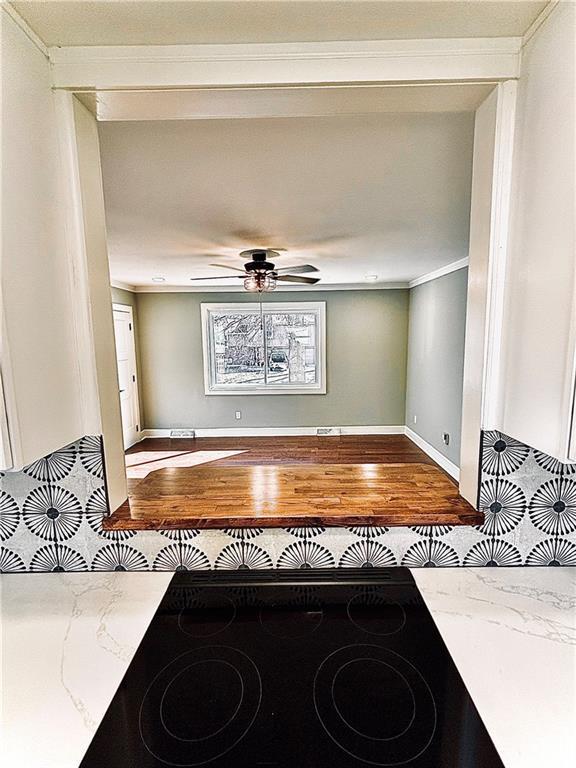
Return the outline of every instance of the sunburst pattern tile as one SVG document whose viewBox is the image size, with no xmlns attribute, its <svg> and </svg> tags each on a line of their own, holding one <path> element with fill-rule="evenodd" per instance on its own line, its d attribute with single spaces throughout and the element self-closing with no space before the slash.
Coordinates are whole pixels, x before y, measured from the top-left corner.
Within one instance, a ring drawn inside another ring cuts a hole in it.
<svg viewBox="0 0 576 768">
<path fill-rule="evenodd" d="M 108 512 L 103 476 L 101 436 L 89 436 L 26 467 L 23 471 L 0 476 L 0 572 L 104 570 L 151 570 L 276 568 L 383 567 L 399 564 L 414 567 L 576 565 L 576 465 L 565 465 L 499 432 L 487 432 L 483 437 L 480 504 L 486 518 L 481 527 L 421 526 L 404 527 L 251 529 L 103 532 L 100 521 Z"/>
</svg>

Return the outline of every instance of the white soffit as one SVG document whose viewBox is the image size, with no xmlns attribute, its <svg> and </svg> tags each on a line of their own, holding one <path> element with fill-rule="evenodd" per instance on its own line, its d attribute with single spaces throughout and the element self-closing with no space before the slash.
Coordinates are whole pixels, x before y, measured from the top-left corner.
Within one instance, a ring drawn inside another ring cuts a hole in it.
<svg viewBox="0 0 576 768">
<path fill-rule="evenodd" d="M 528 0 L 453 0 L 447 1 L 375 0 L 283 2 L 255 0 L 225 1 L 114 0 L 109 2 L 42 0 L 11 3 L 47 46 L 78 46 L 151 45 L 273 43 L 358 40 L 499 37 L 522 36 L 548 3 Z"/>
<path fill-rule="evenodd" d="M 373 85 L 355 86 L 199 89 L 155 91 L 104 91 L 77 94 L 81 101 L 102 121 L 171 120 L 291 117 L 349 115 L 403 112 L 473 112 L 495 87 L 489 83 L 463 84 Z"/>
</svg>

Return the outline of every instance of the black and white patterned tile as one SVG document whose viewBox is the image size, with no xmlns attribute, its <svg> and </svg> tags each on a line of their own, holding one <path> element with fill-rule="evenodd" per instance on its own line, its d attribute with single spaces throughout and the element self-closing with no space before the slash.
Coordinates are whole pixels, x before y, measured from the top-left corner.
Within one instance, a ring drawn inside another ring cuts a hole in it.
<svg viewBox="0 0 576 768">
<path fill-rule="evenodd" d="M 497 431 L 483 434 L 482 473 L 479 501 L 486 519 L 483 525 L 474 527 L 448 526 L 252 529 L 103 532 L 101 519 L 108 513 L 103 474 L 101 437 L 89 436 L 28 466 L 22 471 L 0 475 L 0 572 L 65 571 L 127 571 L 279 568 L 374 567 L 405 565 L 414 568 L 472 566 L 517 566 L 576 565 L 576 465 L 565 465 Z"/>
</svg>

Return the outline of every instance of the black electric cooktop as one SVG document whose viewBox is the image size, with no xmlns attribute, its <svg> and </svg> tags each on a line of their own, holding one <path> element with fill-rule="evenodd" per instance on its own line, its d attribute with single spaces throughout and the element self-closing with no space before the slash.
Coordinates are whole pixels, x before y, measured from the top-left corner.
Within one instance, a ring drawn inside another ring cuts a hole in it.
<svg viewBox="0 0 576 768">
<path fill-rule="evenodd" d="M 217 768 L 255 768 L 274 765 L 284 768 L 352 768 L 365 765 L 429 768 L 504 768 L 502 763 L 407 568 L 373 570 L 176 573 L 82 763 L 80 768 L 148 768 L 166 766 L 213 766 Z"/>
</svg>

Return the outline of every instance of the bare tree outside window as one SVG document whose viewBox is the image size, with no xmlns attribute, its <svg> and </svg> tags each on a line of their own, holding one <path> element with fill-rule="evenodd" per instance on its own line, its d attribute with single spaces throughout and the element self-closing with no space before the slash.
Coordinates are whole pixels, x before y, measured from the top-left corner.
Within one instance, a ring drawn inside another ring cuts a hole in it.
<svg viewBox="0 0 576 768">
<path fill-rule="evenodd" d="M 313 392 L 324 388 L 323 362 L 324 346 L 324 306 L 317 303 L 271 304 L 264 308 L 257 305 L 203 305 L 204 357 L 209 393 L 247 392 L 256 390 L 273 391 L 273 393 L 288 392 L 295 388 Z"/>
<path fill-rule="evenodd" d="M 213 355 L 216 376 L 215 380 L 217 384 L 238 383 L 263 383 L 265 370 L 264 346 L 261 317 L 255 314 L 222 314 L 212 313 L 210 317 L 214 341 L 214 350 Z"/>
</svg>

